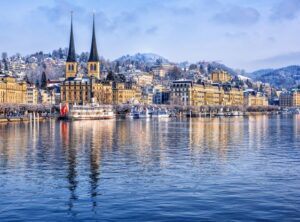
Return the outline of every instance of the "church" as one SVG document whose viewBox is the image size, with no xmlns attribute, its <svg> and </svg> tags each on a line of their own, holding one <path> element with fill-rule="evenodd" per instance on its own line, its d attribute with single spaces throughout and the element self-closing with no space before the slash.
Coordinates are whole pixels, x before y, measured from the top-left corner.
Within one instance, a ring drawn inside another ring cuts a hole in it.
<svg viewBox="0 0 300 222">
<path fill-rule="evenodd" d="M 71 26 L 69 47 L 68 54 L 65 66 L 65 79 L 61 86 L 61 99 L 62 103 L 75 104 L 87 104 L 92 102 L 96 102 L 102 104 L 112 104 L 113 100 L 112 83 L 100 81 L 100 60 L 98 54 L 96 39 L 95 26 L 95 19 L 93 16 L 92 40 L 90 53 L 87 65 L 88 72 L 86 76 L 78 75 L 78 63 L 76 57 L 73 29 L 73 20 L 71 16 Z"/>
<path fill-rule="evenodd" d="M 135 84 L 129 84 L 122 82 L 101 81 L 101 74 L 100 61 L 97 48 L 95 25 L 95 17 L 93 17 L 92 40 L 89 58 L 87 65 L 87 75 L 78 74 L 78 63 L 76 57 L 73 29 L 73 20 L 71 15 L 71 26 L 69 46 L 68 54 L 65 66 L 65 79 L 61 85 L 61 102 L 63 103 L 83 105 L 88 104 L 93 102 L 101 104 L 117 104 L 115 105 L 137 102 L 141 102 L 141 89 Z"/>
</svg>

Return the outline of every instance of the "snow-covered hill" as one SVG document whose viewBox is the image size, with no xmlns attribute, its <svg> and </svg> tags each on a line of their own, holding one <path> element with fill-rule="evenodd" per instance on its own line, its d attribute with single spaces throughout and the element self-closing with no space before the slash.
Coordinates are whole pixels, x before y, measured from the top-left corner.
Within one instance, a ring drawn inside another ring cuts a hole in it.
<svg viewBox="0 0 300 222">
<path fill-rule="evenodd" d="M 169 61 L 163 57 L 159 55 L 152 53 L 138 53 L 134 55 L 126 55 L 119 58 L 114 61 L 118 61 L 122 63 L 127 62 L 137 62 L 147 64 L 154 64 L 158 62 L 158 61 L 162 63 L 162 64 L 169 63 Z"/>
</svg>

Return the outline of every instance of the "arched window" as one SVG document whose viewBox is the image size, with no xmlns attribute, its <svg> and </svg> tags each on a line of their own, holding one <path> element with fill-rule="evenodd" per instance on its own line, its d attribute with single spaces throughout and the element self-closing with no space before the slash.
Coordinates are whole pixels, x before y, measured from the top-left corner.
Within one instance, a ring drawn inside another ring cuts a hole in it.
<svg viewBox="0 0 300 222">
<path fill-rule="evenodd" d="M 74 64 L 72 64 L 72 71 L 74 71 Z"/>
<path fill-rule="evenodd" d="M 95 63 L 94 65 L 94 71 L 98 70 L 97 69 L 97 67 Z"/>
<path fill-rule="evenodd" d="M 69 64 L 68 66 L 68 70 L 71 71 L 71 65 Z"/>
<path fill-rule="evenodd" d="M 90 64 L 90 70 L 93 71 L 93 64 Z"/>
</svg>

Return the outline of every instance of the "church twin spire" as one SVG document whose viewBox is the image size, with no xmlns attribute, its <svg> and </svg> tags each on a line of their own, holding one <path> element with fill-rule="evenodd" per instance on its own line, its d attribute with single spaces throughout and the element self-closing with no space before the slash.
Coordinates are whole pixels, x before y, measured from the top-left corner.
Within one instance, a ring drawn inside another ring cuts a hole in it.
<svg viewBox="0 0 300 222">
<path fill-rule="evenodd" d="M 90 53 L 89 60 L 87 61 L 92 62 L 98 62 L 99 60 L 99 58 L 97 48 L 96 38 L 95 29 L 95 17 L 93 14 L 93 26 L 92 41 Z"/>
<path fill-rule="evenodd" d="M 96 39 L 95 24 L 95 17 L 93 14 L 93 21 L 92 40 L 90 53 L 88 61 L 88 76 L 93 76 L 95 77 L 100 78 L 100 62 L 98 54 Z M 75 77 L 77 68 L 76 56 L 74 40 L 73 27 L 73 13 L 71 13 L 71 25 L 70 38 L 68 54 L 66 62 L 66 77 Z"/>
<path fill-rule="evenodd" d="M 75 44 L 74 43 L 73 27 L 73 16 L 71 11 L 71 27 L 70 36 L 69 49 L 68 53 L 67 62 L 76 62 Z"/>
</svg>

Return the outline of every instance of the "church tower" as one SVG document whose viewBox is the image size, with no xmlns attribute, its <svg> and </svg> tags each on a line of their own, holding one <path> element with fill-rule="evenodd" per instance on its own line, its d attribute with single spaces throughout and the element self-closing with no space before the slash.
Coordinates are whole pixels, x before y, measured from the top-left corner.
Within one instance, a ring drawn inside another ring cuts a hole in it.
<svg viewBox="0 0 300 222">
<path fill-rule="evenodd" d="M 100 62 L 98 54 L 96 41 L 95 26 L 95 18 L 93 14 L 93 26 L 92 41 L 90 54 L 88 62 L 88 76 L 93 76 L 99 79 L 100 77 Z"/>
<path fill-rule="evenodd" d="M 73 30 L 73 22 L 72 13 L 71 15 L 71 27 L 70 38 L 68 54 L 66 62 L 65 73 L 66 73 L 65 76 L 67 78 L 72 77 L 76 77 L 77 71 L 77 66 L 75 49 L 74 41 Z"/>
</svg>

